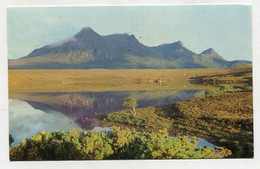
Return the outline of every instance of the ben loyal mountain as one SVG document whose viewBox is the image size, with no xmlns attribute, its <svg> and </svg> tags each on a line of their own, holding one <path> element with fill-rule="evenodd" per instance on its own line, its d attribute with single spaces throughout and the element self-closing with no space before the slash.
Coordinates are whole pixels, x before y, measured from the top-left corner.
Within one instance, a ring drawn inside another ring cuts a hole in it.
<svg viewBox="0 0 260 169">
<path fill-rule="evenodd" d="M 228 61 L 218 54 L 215 50 L 211 48 L 204 51 L 199 54 L 193 52 L 185 47 L 181 41 L 176 42 L 169 44 L 163 44 L 158 46 L 152 47 L 145 46 L 136 39 L 134 35 L 122 34 L 116 34 L 101 36 L 92 29 L 88 27 L 85 27 L 78 33 L 71 37 L 45 46 L 34 50 L 26 56 L 15 60 L 9 60 L 9 68 L 12 69 L 82 69 L 95 68 L 118 69 L 163 69 L 186 68 L 221 68 L 230 67 L 243 64 L 252 63 L 249 61 L 242 61 L 240 60 Z"/>
</svg>

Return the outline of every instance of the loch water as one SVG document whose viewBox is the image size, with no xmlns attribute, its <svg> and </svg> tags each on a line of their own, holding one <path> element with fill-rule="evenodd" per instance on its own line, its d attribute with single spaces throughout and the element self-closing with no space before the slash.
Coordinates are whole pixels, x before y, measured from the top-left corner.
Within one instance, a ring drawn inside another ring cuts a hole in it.
<svg viewBox="0 0 260 169">
<path fill-rule="evenodd" d="M 127 98 L 132 97 L 136 98 L 137 102 L 137 108 L 142 108 L 150 106 L 159 106 L 166 105 L 204 95 L 204 91 L 192 90 L 167 90 L 163 91 L 124 91 L 92 92 L 62 93 L 31 93 L 11 94 L 9 98 L 9 133 L 16 139 L 12 145 L 17 145 L 23 140 L 31 137 L 36 133 L 43 130 L 49 132 L 64 130 L 84 129 L 93 130 L 101 130 L 108 131 L 108 128 L 103 128 L 94 122 L 89 121 L 87 124 L 82 124 L 80 119 L 85 118 L 91 119 L 99 117 L 112 112 L 123 110 L 122 104 Z M 204 146 L 213 148 L 215 146 L 204 139 L 200 139 L 197 147 L 204 147 Z"/>
</svg>

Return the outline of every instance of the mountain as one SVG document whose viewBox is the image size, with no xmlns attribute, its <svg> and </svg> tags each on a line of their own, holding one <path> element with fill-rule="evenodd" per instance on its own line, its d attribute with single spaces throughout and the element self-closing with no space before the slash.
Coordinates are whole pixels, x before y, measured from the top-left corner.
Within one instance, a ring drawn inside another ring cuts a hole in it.
<svg viewBox="0 0 260 169">
<path fill-rule="evenodd" d="M 194 61 L 194 56 L 195 58 L 197 54 L 189 50 L 185 47 L 181 41 L 179 41 L 174 43 L 168 44 L 164 44 L 159 46 L 153 47 L 152 48 L 159 53 L 167 60 L 171 62 L 176 62 L 179 68 L 196 68 L 201 67 L 200 65 L 195 62 Z"/>
<path fill-rule="evenodd" d="M 150 68 L 154 69 L 169 68 L 188 68 L 229 67 L 242 64 L 251 63 L 248 61 L 227 61 L 222 57 L 212 48 L 206 50 L 199 54 L 197 54 L 186 48 L 181 41 L 168 44 L 164 44 L 153 47 L 146 46 L 139 42 L 134 35 L 124 34 L 116 34 L 101 36 L 89 27 L 85 27 L 79 32 L 73 36 L 65 39 L 42 47 L 34 50 L 26 56 L 20 58 L 15 60 L 9 60 L 9 69 L 73 69 L 71 68 L 80 69 L 96 68 L 119 69 L 145 69 Z"/>
</svg>

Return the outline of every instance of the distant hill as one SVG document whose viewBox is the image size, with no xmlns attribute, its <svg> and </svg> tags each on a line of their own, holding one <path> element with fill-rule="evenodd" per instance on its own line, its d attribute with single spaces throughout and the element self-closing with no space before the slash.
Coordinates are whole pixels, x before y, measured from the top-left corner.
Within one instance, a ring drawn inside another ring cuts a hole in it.
<svg viewBox="0 0 260 169">
<path fill-rule="evenodd" d="M 122 34 L 114 34 L 105 36 L 101 36 L 89 27 L 85 27 L 79 32 L 73 36 L 68 38 L 42 47 L 34 50 L 26 56 L 13 60 L 9 60 L 9 69 L 84 69 L 95 68 L 118 69 L 163 69 L 186 68 L 220 68 L 229 67 L 251 63 L 250 61 L 242 61 L 238 60 L 232 61 L 227 61 L 222 57 L 212 48 L 206 50 L 199 54 L 197 54 L 186 48 L 181 41 L 176 42 L 169 44 L 163 44 L 158 46 L 152 47 L 145 46 L 136 39 L 134 35 Z"/>
</svg>

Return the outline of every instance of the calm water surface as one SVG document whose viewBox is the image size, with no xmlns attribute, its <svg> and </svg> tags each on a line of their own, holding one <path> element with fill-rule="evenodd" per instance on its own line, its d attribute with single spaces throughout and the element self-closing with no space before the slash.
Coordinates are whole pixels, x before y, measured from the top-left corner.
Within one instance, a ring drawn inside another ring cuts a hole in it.
<svg viewBox="0 0 260 169">
<path fill-rule="evenodd" d="M 26 138 L 31 137 L 36 133 L 42 130 L 49 132 L 60 130 L 86 129 L 95 130 L 104 130 L 104 128 L 99 127 L 99 125 L 90 120 L 111 112 L 123 110 L 122 103 L 129 97 L 133 97 L 137 99 L 138 108 L 141 108 L 149 106 L 158 106 L 170 104 L 177 102 L 204 95 L 204 91 L 188 90 L 183 91 L 169 90 L 165 91 L 142 91 L 98 92 L 88 92 L 66 93 L 44 93 L 22 94 L 11 94 L 9 101 L 9 123 L 10 133 L 15 139 L 14 146 Z M 82 119 L 88 119 L 88 122 L 82 123 Z"/>
</svg>

